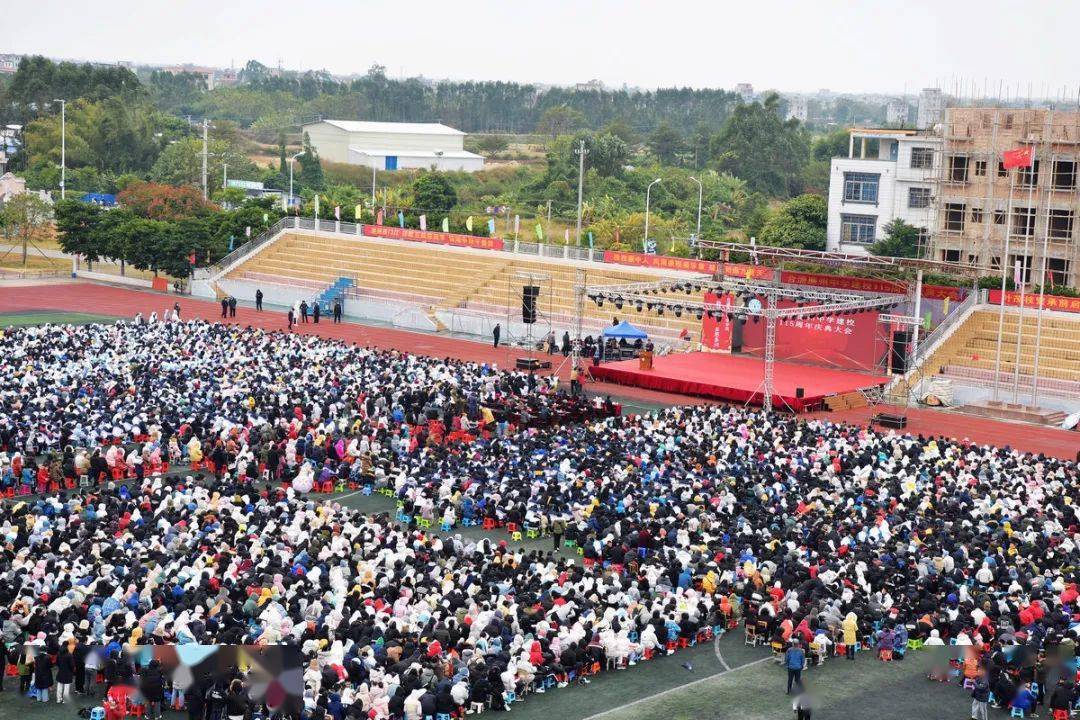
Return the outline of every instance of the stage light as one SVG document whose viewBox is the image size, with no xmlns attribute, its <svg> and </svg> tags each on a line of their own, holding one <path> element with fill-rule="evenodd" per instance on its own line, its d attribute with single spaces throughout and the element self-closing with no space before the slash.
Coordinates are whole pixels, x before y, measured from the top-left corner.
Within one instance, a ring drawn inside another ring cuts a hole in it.
<svg viewBox="0 0 1080 720">
<path fill-rule="evenodd" d="M 674 313 L 677 318 L 681 318 L 683 310 L 682 306 L 677 304 L 674 308 Z"/>
<path fill-rule="evenodd" d="M 664 312 L 664 307 L 661 303 L 656 306 L 656 311 L 658 316 L 663 316 Z"/>
<path fill-rule="evenodd" d="M 758 324 L 760 321 L 760 316 L 755 315 L 754 317 L 753 315 L 753 320 L 754 324 Z"/>
<path fill-rule="evenodd" d="M 695 313 L 697 321 L 698 320 L 702 320 L 703 316 L 703 312 L 700 308 L 698 309 L 697 309 Z"/>
<path fill-rule="evenodd" d="M 643 308 L 643 303 L 639 299 L 636 303 L 636 309 L 638 313 L 642 312 Z"/>
<path fill-rule="evenodd" d="M 602 295 L 597 298 L 597 305 L 602 308 L 604 303 L 604 299 Z"/>
<path fill-rule="evenodd" d="M 684 289 L 686 294 L 689 295 L 691 294 L 693 290 L 693 286 L 688 283 L 684 285 Z"/>
<path fill-rule="evenodd" d="M 699 284 L 695 284 L 693 287 L 695 292 L 699 292 L 702 290 L 702 286 Z"/>
<path fill-rule="evenodd" d="M 620 296 L 615 298 L 614 302 L 615 308 L 621 311 L 624 305 L 624 299 Z"/>
</svg>

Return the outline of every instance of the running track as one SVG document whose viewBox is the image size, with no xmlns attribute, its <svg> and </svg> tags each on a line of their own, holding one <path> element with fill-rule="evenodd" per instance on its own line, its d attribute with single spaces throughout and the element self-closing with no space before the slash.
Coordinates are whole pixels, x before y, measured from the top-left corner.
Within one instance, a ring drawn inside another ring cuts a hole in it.
<svg viewBox="0 0 1080 720">
<path fill-rule="evenodd" d="M 0 313 L 48 310 L 63 312 L 82 312 L 131 318 L 137 311 L 146 316 L 155 311 L 160 316 L 176 302 L 180 303 L 182 317 L 220 321 L 220 303 L 186 297 L 80 282 L 0 287 Z M 1074 460 L 1080 447 L 1080 433 L 993 420 L 954 413 L 919 409 L 907 409 L 908 433 L 951 437 L 982 444 L 1004 446 Z M 400 350 L 418 354 L 512 367 L 516 357 L 523 355 L 523 351 L 504 347 L 496 349 L 488 344 L 418 332 L 348 323 L 334 325 L 325 318 L 320 324 L 297 325 L 297 332 L 344 340 L 367 346 Z M 608 392 L 617 397 L 664 404 L 699 404 L 704 400 L 639 389 L 590 382 L 595 392 Z M 260 327 L 269 330 L 286 330 L 286 313 L 277 309 L 257 313 L 253 308 L 239 306 L 236 318 L 226 322 Z M 833 413 L 817 413 L 813 416 L 866 425 L 872 411 L 864 408 Z M 565 379 L 570 374 L 568 362 L 560 375 Z M 562 358 L 560 354 L 551 357 L 557 367 Z"/>
</svg>

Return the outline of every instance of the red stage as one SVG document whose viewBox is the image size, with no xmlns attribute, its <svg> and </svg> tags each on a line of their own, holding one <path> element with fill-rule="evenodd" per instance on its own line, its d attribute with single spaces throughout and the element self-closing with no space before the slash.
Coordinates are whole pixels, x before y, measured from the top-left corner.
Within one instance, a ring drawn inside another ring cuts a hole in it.
<svg viewBox="0 0 1080 720">
<path fill-rule="evenodd" d="M 763 359 L 716 353 L 697 352 L 657 357 L 652 370 L 641 370 L 637 359 L 611 363 L 589 368 L 595 378 L 622 384 L 674 393 L 709 397 L 742 403 L 763 404 L 760 388 L 764 371 Z M 775 362 L 774 367 L 774 389 L 773 406 L 778 409 L 790 408 L 797 411 L 818 405 L 828 396 L 887 383 L 887 378 L 856 372 L 791 363 Z M 796 387 L 804 388 L 804 398 L 796 398 Z"/>
</svg>

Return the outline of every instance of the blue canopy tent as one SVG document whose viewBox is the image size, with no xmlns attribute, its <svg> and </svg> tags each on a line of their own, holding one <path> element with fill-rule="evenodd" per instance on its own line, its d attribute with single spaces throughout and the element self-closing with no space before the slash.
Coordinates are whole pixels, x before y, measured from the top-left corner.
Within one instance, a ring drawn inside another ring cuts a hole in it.
<svg viewBox="0 0 1080 720">
<path fill-rule="evenodd" d="M 615 338 L 619 338 L 631 340 L 640 339 L 647 339 L 648 336 L 646 332 L 632 325 L 626 321 L 622 321 L 617 325 L 611 326 L 605 329 L 602 333 L 604 337 Z"/>
</svg>

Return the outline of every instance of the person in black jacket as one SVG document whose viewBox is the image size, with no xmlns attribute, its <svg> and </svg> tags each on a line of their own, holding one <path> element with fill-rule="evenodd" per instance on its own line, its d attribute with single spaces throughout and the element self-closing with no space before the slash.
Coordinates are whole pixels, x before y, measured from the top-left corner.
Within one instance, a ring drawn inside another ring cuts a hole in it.
<svg viewBox="0 0 1080 720">
<path fill-rule="evenodd" d="M 47 702 L 49 689 L 53 686 L 54 682 L 53 677 L 53 668 L 51 660 L 44 647 L 38 647 L 34 657 L 33 682 L 33 687 L 37 694 L 37 699 L 42 702 Z"/>
<path fill-rule="evenodd" d="M 146 708 L 145 715 L 148 720 L 156 720 L 160 717 L 162 704 L 164 699 L 165 681 L 164 676 L 161 670 L 160 663 L 157 659 L 153 659 L 142 673 L 140 679 L 140 689 L 146 701 Z"/>
<path fill-rule="evenodd" d="M 63 704 L 70 699 L 72 683 L 75 679 L 76 664 L 72 649 L 74 642 L 63 645 L 56 658 L 56 692 L 58 704 Z"/>
<path fill-rule="evenodd" d="M 257 312 L 263 310 L 262 302 L 263 304 L 263 293 L 261 289 L 257 289 L 255 295 L 255 299 Z"/>
<path fill-rule="evenodd" d="M 238 679 L 234 679 L 230 684 L 228 692 L 225 699 L 225 714 L 228 720 L 244 720 L 248 714 L 250 706 L 250 701 L 243 686 L 243 682 Z"/>
<path fill-rule="evenodd" d="M 315 324 L 319 323 L 321 312 L 321 304 L 317 301 L 313 303 L 313 321 Z"/>
</svg>

